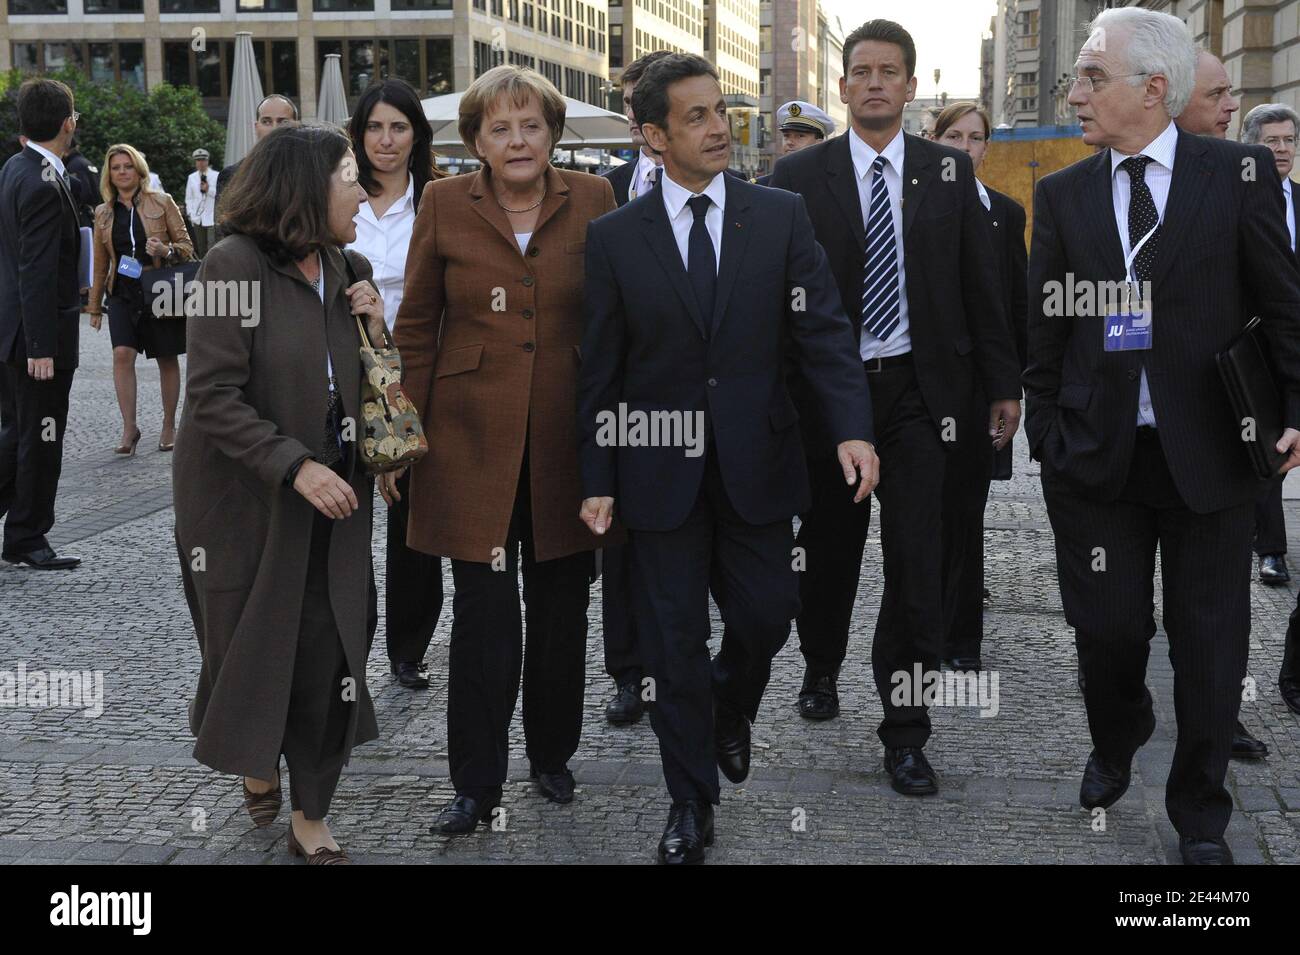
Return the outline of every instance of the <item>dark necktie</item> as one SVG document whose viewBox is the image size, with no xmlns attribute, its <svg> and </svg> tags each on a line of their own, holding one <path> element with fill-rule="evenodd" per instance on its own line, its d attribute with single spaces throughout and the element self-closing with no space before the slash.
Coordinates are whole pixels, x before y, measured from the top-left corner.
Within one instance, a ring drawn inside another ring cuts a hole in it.
<svg viewBox="0 0 1300 955">
<path fill-rule="evenodd" d="M 897 328 L 901 318 L 901 305 L 894 224 L 887 186 L 883 178 L 883 169 L 887 161 L 882 155 L 874 160 L 871 187 L 871 198 L 866 226 L 866 257 L 862 301 L 862 317 L 865 330 L 881 341 L 887 340 Z"/>
<path fill-rule="evenodd" d="M 1145 181 L 1145 167 L 1154 160 L 1142 155 L 1136 155 L 1123 160 L 1119 165 L 1128 173 L 1130 182 L 1130 197 L 1127 223 L 1130 251 L 1154 228 L 1158 228 L 1140 249 L 1133 262 L 1133 273 L 1139 282 L 1148 281 L 1151 275 L 1157 251 L 1157 245 L 1160 235 L 1158 229 L 1159 217 L 1150 190 Z"/>
<path fill-rule="evenodd" d="M 688 248 L 688 274 L 705 322 L 710 323 L 713 312 L 717 277 L 716 273 L 717 263 L 714 247 L 706 225 L 706 214 L 713 202 L 707 195 L 699 195 L 687 200 L 694 217 L 689 235 Z"/>
<path fill-rule="evenodd" d="M 651 172 L 649 178 L 651 189 L 658 187 L 662 171 L 663 166 L 655 166 Z"/>
</svg>

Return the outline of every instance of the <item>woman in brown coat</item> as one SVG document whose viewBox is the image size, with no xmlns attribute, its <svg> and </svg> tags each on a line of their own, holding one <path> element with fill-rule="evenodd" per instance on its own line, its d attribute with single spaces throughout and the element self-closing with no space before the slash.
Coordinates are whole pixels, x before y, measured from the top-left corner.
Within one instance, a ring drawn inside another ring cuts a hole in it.
<svg viewBox="0 0 1300 955">
<path fill-rule="evenodd" d="M 173 471 L 176 536 L 185 588 L 202 655 L 202 668 L 190 715 L 197 760 L 217 770 L 243 776 L 246 806 L 258 826 L 270 824 L 280 807 L 279 757 L 287 761 L 293 811 L 288 847 L 314 865 L 347 861 L 323 820 L 352 747 L 378 736 L 373 708 L 365 682 L 373 481 L 361 468 L 354 439 L 361 403 L 360 337 L 353 314 L 364 315 L 373 336 L 382 330 L 383 308 L 364 256 L 347 253 L 359 280 L 351 285 L 339 246 L 356 238 L 352 220 L 364 198 L 347 138 L 334 128 L 288 128 L 268 134 L 244 159 L 239 180 L 222 203 L 222 217 L 232 233 L 209 251 L 197 276 L 206 307 L 191 321 L 186 396 Z"/>
<path fill-rule="evenodd" d="M 555 170 L 548 160 L 564 124 L 564 99 L 546 79 L 532 70 L 502 65 L 483 74 L 460 99 L 459 132 L 468 149 L 485 164 L 479 173 L 432 182 L 425 188 L 415 224 L 395 338 L 404 359 L 406 393 L 421 411 L 431 453 L 411 470 L 408 542 L 416 550 L 451 558 L 455 590 L 449 666 L 448 730 L 450 767 L 457 798 L 440 814 L 434 832 L 469 833 L 499 804 L 508 764 L 508 732 L 523 675 L 523 719 L 527 753 L 541 793 L 556 803 L 572 801 L 574 780 L 566 765 L 578 745 L 582 716 L 588 593 L 594 550 L 604 544 L 578 518 L 581 499 L 576 443 L 576 383 L 582 327 L 585 235 L 588 222 L 614 208 L 612 189 L 601 177 Z M 524 655 L 516 571 L 521 550 L 527 641 Z"/>
<path fill-rule="evenodd" d="M 157 450 L 172 451 L 180 385 L 178 356 L 186 351 L 186 321 L 184 315 L 158 318 L 146 307 L 142 282 L 137 276 L 144 269 L 175 265 L 193 258 L 192 242 L 172 197 L 149 188 L 149 170 L 143 155 L 129 144 L 109 146 L 101 175 L 101 194 L 105 200 L 94 213 L 94 276 L 87 307 L 93 329 L 100 330 L 103 310 L 107 306 L 113 354 L 114 384 L 123 421 L 123 436 L 116 454 L 133 455 L 141 436 L 136 417 L 137 401 L 136 355 L 141 352 L 158 362 L 164 420 Z"/>
</svg>

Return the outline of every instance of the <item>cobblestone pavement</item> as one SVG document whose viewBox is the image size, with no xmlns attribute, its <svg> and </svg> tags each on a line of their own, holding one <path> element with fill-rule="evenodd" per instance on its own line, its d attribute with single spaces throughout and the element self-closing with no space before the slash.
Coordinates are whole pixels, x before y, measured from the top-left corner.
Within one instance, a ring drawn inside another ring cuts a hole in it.
<svg viewBox="0 0 1300 955">
<path fill-rule="evenodd" d="M 743 787 L 725 785 L 712 861 L 1163 863 L 1177 861 L 1176 838 L 1163 809 L 1163 785 L 1173 747 L 1172 677 L 1163 632 L 1152 649 L 1150 679 L 1160 725 L 1136 760 L 1133 787 L 1097 832 L 1077 802 L 1079 776 L 1090 747 L 1069 630 L 1061 614 L 1050 535 L 1033 465 L 1021 449 L 1015 480 L 995 485 L 988 511 L 988 577 L 992 596 L 986 616 L 985 664 L 999 673 L 1000 712 L 988 719 L 969 708 L 938 709 L 928 753 L 942 780 L 939 796 L 921 800 L 897 797 L 887 784 L 875 731 L 881 708 L 869 672 L 870 641 L 880 595 L 878 530 L 874 523 L 841 691 L 843 716 L 824 724 L 803 722 L 793 706 L 803 668 L 795 638 L 781 651 L 754 735 L 754 771 Z M 286 863 L 287 811 L 269 830 L 256 830 L 242 810 L 238 782 L 194 763 L 185 715 L 199 663 L 171 544 L 170 457 L 156 451 L 159 421 L 156 367 L 139 364 L 143 438 L 138 457 L 123 460 L 110 454 L 120 435 L 106 336 L 85 330 L 73 401 L 54 545 L 86 561 L 71 575 L 0 568 L 0 670 L 78 669 L 104 672 L 104 711 L 95 719 L 73 709 L 0 708 L 0 861 Z M 450 599 L 429 654 L 432 689 L 414 694 L 393 684 L 381 650 L 368 666 L 382 738 L 357 750 L 341 784 L 330 821 L 341 843 L 361 862 L 594 861 L 651 862 L 667 806 L 649 720 L 628 729 L 608 726 L 601 711 L 611 687 L 602 670 L 598 587 L 593 591 L 585 727 L 575 763 L 578 797 L 570 807 L 551 806 L 530 790 L 517 721 L 504 828 L 456 840 L 427 833 L 437 808 L 449 797 L 445 718 Z M 1300 722 L 1285 709 L 1274 686 L 1293 591 L 1254 584 L 1250 675 L 1258 682 L 1258 700 L 1243 705 L 1243 721 L 1272 751 L 1263 764 L 1233 763 L 1228 782 L 1237 804 L 1228 837 L 1240 862 L 1300 862 Z M 382 503 L 376 499 L 375 565 L 383 591 Z M 1288 501 L 1289 524 L 1300 529 L 1300 511 Z"/>
</svg>

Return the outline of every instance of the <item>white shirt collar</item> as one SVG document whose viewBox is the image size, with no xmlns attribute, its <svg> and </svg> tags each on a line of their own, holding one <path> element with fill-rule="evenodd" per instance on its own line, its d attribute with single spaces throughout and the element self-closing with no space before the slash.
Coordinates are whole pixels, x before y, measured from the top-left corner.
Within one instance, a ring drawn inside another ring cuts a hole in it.
<svg viewBox="0 0 1300 955">
<path fill-rule="evenodd" d="M 861 139 L 854 128 L 850 124 L 849 135 L 850 153 L 858 178 L 862 179 L 871 173 L 873 165 L 878 155 L 883 155 L 890 166 L 901 177 L 903 169 L 905 150 L 904 135 L 901 128 L 883 150 L 879 153 Z"/>
<path fill-rule="evenodd" d="M 1146 156 L 1166 169 L 1172 171 L 1178 136 L 1177 126 L 1171 121 L 1162 133 L 1137 153 Z M 1118 152 L 1112 148 L 1110 154 L 1112 169 L 1112 178 L 1122 162 L 1130 157 Z"/>
<path fill-rule="evenodd" d="M 413 209 L 414 183 L 414 177 L 408 174 L 408 184 L 403 198 L 392 204 L 385 213 L 383 217 L 400 214 Z M 362 203 L 358 215 L 378 226 L 378 220 L 368 199 Z"/>
<path fill-rule="evenodd" d="M 65 166 L 61 158 L 41 146 L 29 141 L 26 145 L 32 149 L 52 163 L 61 176 L 66 176 L 66 171 Z"/>
<path fill-rule="evenodd" d="M 688 199 L 692 198 L 695 194 L 673 181 L 665 169 L 661 177 L 660 187 L 663 191 L 663 199 L 670 219 L 675 219 L 686 205 Z M 708 196 L 719 210 L 725 211 L 726 188 L 725 183 L 725 173 L 718 173 L 701 194 Z"/>
<path fill-rule="evenodd" d="M 991 211 L 991 200 L 987 190 L 982 182 L 976 178 L 977 191 L 980 199 L 986 210 Z"/>
</svg>

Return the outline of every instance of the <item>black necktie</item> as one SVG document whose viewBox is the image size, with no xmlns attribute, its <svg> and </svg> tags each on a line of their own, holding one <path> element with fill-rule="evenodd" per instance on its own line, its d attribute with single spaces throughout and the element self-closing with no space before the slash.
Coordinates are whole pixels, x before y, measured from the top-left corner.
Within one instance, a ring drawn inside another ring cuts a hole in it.
<svg viewBox="0 0 1300 955">
<path fill-rule="evenodd" d="M 658 187 L 663 167 L 657 165 L 651 172 L 649 177 L 650 183 L 652 188 Z"/>
<path fill-rule="evenodd" d="M 713 201 L 707 196 L 701 195 L 687 199 L 694 218 L 689 234 L 688 249 L 688 273 L 699 305 L 706 323 L 711 323 L 715 298 L 717 261 L 714 248 L 706 224 L 706 214 Z"/>
<path fill-rule="evenodd" d="M 1119 165 L 1128 173 L 1130 182 L 1130 198 L 1128 212 L 1128 231 L 1130 251 L 1154 228 L 1158 227 L 1159 217 L 1151 194 L 1144 177 L 1146 166 L 1154 160 L 1142 155 L 1136 155 L 1123 160 Z M 1145 243 L 1134 259 L 1133 272 L 1139 282 L 1149 280 L 1156 255 L 1159 233 L 1158 229 Z"/>
</svg>

